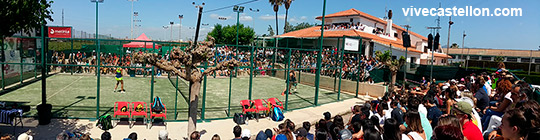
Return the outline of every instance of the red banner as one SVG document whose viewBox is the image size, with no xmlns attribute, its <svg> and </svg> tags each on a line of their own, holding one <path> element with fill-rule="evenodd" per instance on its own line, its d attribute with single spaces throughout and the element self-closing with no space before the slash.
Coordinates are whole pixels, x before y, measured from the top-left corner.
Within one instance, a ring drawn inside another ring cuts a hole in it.
<svg viewBox="0 0 540 140">
<path fill-rule="evenodd" d="M 48 37 L 53 38 L 71 38 L 72 36 L 72 32 L 71 34 L 72 28 L 70 27 L 48 27 Z"/>
</svg>

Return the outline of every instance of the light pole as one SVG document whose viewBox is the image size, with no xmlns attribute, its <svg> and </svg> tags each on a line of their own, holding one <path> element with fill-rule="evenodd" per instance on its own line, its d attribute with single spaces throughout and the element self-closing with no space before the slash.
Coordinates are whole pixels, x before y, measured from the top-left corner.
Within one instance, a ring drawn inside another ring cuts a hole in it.
<svg viewBox="0 0 540 140">
<path fill-rule="evenodd" d="M 406 40 L 409 44 L 404 44 L 402 45 L 406 48 L 405 57 L 405 61 L 404 70 L 403 75 L 404 73 L 404 79 L 402 88 L 405 89 L 406 83 L 406 73 L 407 69 L 408 65 L 407 67 L 408 52 L 408 48 L 412 46 L 410 46 L 410 41 L 410 37 L 407 37 L 408 40 Z M 404 43 L 405 41 L 405 38 L 403 38 L 404 35 L 407 36 L 409 36 L 408 30 L 412 27 L 409 25 L 405 25 L 403 26 L 407 28 L 407 32 L 404 32 L 402 36 L 402 39 L 404 39 Z M 412 61 L 408 63 L 410 64 L 409 65 L 413 62 Z"/>
<path fill-rule="evenodd" d="M 233 7 L 233 11 L 237 13 L 237 17 L 236 30 L 236 47 L 238 47 L 239 43 L 239 38 L 238 40 L 239 36 L 238 38 L 239 34 L 239 13 L 243 13 L 245 7 L 241 6 L 234 5 L 236 6 Z"/>
<path fill-rule="evenodd" d="M 169 26 L 164 25 L 163 28 L 164 28 L 164 32 L 162 33 L 164 33 L 163 40 L 166 40 L 166 30 L 167 30 Z"/>
<path fill-rule="evenodd" d="M 170 30 L 171 28 L 170 32 L 171 30 L 170 35 L 170 41 L 172 41 L 172 35 L 173 31 L 172 33 L 173 29 L 174 22 L 171 21 L 170 24 Z"/>
<path fill-rule="evenodd" d="M 194 8 L 198 8 L 199 9 L 198 14 L 197 24 L 194 38 L 194 43 L 197 44 L 198 37 L 200 28 L 200 24 L 202 15 L 203 7 L 206 4 L 204 3 L 200 4 L 202 5 L 196 5 L 195 2 L 192 2 L 192 4 L 196 7 Z"/>
<path fill-rule="evenodd" d="M 462 61 L 463 59 L 463 51 L 465 46 L 464 45 L 464 39 L 466 36 L 465 31 L 463 31 L 463 35 L 462 44 L 461 49 L 462 47 L 461 51 L 462 49 L 461 53 L 461 57 L 460 57 Z"/>
<path fill-rule="evenodd" d="M 449 45 L 450 33 L 451 29 L 450 31 L 451 27 L 451 25 L 455 23 L 451 20 L 451 17 L 449 17 L 449 26 L 448 33 L 447 48 L 447 52 L 445 53 L 449 54 L 449 50 L 450 46 Z M 448 62 L 447 63 L 448 65 Z"/>
<path fill-rule="evenodd" d="M 100 45 L 98 36 L 98 4 L 104 2 L 104 0 L 92 0 L 90 1 L 96 3 L 96 40 L 97 52 L 96 50 L 97 66 L 97 86 L 96 86 L 97 88 L 96 93 L 97 91 L 96 113 L 96 118 L 99 118 L 100 112 L 99 114 L 100 104 L 100 64 Z"/>
<path fill-rule="evenodd" d="M 133 11 L 133 6 L 135 1 L 139 1 L 137 0 L 127 0 L 131 2 L 131 14 L 130 12 L 131 18 L 131 22 L 130 27 L 131 25 L 131 30 L 130 39 L 133 39 L 133 35 L 134 21 L 133 22 L 134 18 L 135 15 Z"/>
<path fill-rule="evenodd" d="M 179 15 L 179 22 L 180 20 L 179 25 L 179 43 L 181 40 L 181 35 L 182 23 L 183 15 Z"/>
<path fill-rule="evenodd" d="M 258 9 L 254 9 L 250 8 L 250 11 L 256 13 L 257 13 L 261 10 Z M 255 20 L 251 20 L 253 21 L 253 28 L 255 31 L 255 23 L 254 25 Z"/>
</svg>

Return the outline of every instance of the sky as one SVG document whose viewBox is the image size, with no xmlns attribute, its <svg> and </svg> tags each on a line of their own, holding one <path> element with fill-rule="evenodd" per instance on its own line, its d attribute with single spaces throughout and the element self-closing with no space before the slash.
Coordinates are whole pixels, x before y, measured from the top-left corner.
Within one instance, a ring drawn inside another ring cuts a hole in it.
<svg viewBox="0 0 540 140">
<path fill-rule="evenodd" d="M 457 16 L 452 17 L 453 24 L 450 33 L 450 44 L 455 43 L 461 45 L 464 30 L 466 35 L 464 43 L 466 48 L 484 48 L 505 49 L 536 50 L 540 49 L 540 0 L 522 0 L 518 1 L 508 0 L 380 0 L 373 1 L 360 0 L 327 0 L 326 7 L 326 15 L 354 8 L 376 17 L 385 17 L 385 9 L 393 11 L 393 23 L 399 25 L 411 25 L 410 30 L 426 37 L 431 31 L 425 27 L 437 26 L 437 16 L 405 16 L 403 10 L 412 6 L 416 8 L 438 8 L 440 3 L 442 8 L 462 7 L 469 6 L 482 8 L 522 8 L 522 16 L 494 17 L 471 17 Z M 240 13 L 240 23 L 254 28 L 257 35 L 268 34 L 267 27 L 272 26 L 275 32 L 275 14 L 272 7 L 267 0 L 140 0 L 133 2 L 133 11 L 138 12 L 137 20 L 142 20 L 134 30 L 133 39 L 144 33 L 152 40 L 170 40 L 172 35 L 172 40 L 188 40 L 193 39 L 197 20 L 197 10 L 192 2 L 198 5 L 205 3 L 201 22 L 200 41 L 211 30 L 215 24 L 230 25 L 236 24 L 237 15 L 232 9 L 233 5 L 240 4 L 245 7 L 244 13 Z M 51 7 L 54 13 L 52 16 L 54 21 L 47 24 L 51 26 L 62 26 L 62 10 L 64 10 L 64 26 L 72 26 L 74 30 L 95 33 L 96 27 L 96 4 L 86 0 L 55 0 Z M 99 4 L 99 33 L 118 38 L 130 38 L 131 10 L 132 2 L 128 0 L 106 0 Z M 288 21 L 293 25 L 304 22 L 320 25 L 321 21 L 314 18 L 322 15 L 323 0 L 293 0 L 289 10 Z M 448 25 L 449 17 L 443 16 L 440 20 L 440 26 L 441 44 L 446 45 L 448 38 Z M 285 7 L 281 6 L 278 12 L 279 35 L 283 33 L 283 29 L 285 13 Z M 173 28 L 164 29 L 164 26 L 170 26 L 170 21 L 174 22 Z M 184 15 L 180 25 L 179 15 Z M 219 19 L 219 17 L 226 18 L 226 20 Z"/>
</svg>

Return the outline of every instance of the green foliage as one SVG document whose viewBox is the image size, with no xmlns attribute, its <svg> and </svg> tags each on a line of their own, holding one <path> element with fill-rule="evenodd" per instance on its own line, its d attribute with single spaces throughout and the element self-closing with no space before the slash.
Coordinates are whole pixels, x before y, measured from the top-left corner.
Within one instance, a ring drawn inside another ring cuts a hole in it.
<svg viewBox="0 0 540 140">
<path fill-rule="evenodd" d="M 46 24 L 46 20 L 52 21 L 51 15 L 53 12 L 49 9 L 53 1 L 41 0 L 0 0 L 0 16 L 2 24 L 0 27 L 0 37 L 2 38 L 11 36 L 15 33 L 20 31 L 24 31 L 28 33 L 33 29 L 39 29 L 42 24 Z"/>
<path fill-rule="evenodd" d="M 267 31 L 269 32 L 268 36 L 274 36 L 275 34 L 271 25 L 268 25 L 268 27 Z"/>
<path fill-rule="evenodd" d="M 286 31 L 285 29 L 285 33 L 289 32 L 303 29 L 311 27 L 315 26 L 313 25 L 315 24 L 310 24 L 306 22 L 304 22 L 300 23 L 295 26 L 289 24 L 289 22 L 287 22 L 285 26 L 287 26 Z"/>
<path fill-rule="evenodd" d="M 499 62 L 503 62 L 504 61 L 504 57 L 502 56 L 495 56 L 494 59 L 494 61 Z"/>
<path fill-rule="evenodd" d="M 219 44 L 236 44 L 236 34 L 237 28 L 236 30 L 237 25 L 230 26 L 232 25 L 228 25 L 224 27 L 220 24 L 216 24 L 213 30 L 207 35 L 209 35 L 215 38 L 216 42 L 214 43 Z M 239 34 L 238 36 L 239 44 L 242 45 L 250 44 L 252 42 L 255 35 L 253 28 L 247 27 L 246 28 L 243 24 L 239 24 Z"/>
</svg>

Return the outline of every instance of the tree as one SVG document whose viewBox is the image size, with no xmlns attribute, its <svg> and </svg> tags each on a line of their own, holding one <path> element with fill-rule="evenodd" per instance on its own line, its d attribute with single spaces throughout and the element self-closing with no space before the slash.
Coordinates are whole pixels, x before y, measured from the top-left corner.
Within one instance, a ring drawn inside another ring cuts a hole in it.
<svg viewBox="0 0 540 140">
<path fill-rule="evenodd" d="M 279 6 L 283 4 L 283 0 L 269 0 L 269 2 L 273 7 L 274 13 L 275 11 L 276 27 L 276 35 L 279 34 L 278 18 L 278 14 L 277 13 L 279 9 Z"/>
<path fill-rule="evenodd" d="M 451 48 L 459 48 L 459 45 L 457 43 L 453 43 L 450 47 Z"/>
<path fill-rule="evenodd" d="M 284 33 L 288 33 L 289 32 L 294 31 L 294 26 L 293 25 L 289 25 L 291 24 L 287 22 L 285 24 Z"/>
<path fill-rule="evenodd" d="M 495 56 L 494 59 L 495 62 L 503 62 L 504 61 L 504 57 L 502 56 Z"/>
<path fill-rule="evenodd" d="M 303 29 L 307 28 L 315 26 L 313 25 L 315 24 L 310 24 L 306 22 L 300 23 L 295 26 L 291 25 L 287 22 L 285 26 L 287 27 L 285 31 L 285 33 L 291 32 L 294 31 Z"/>
<path fill-rule="evenodd" d="M 23 31 L 29 33 L 34 29 L 39 29 L 41 25 L 47 24 L 47 20 L 53 21 L 51 15 L 53 12 L 49 9 L 53 1 L 41 0 L 0 0 L 0 4 L 2 8 L 0 10 L 0 17 L 2 20 L 2 26 L 0 26 L 0 37 L 2 38 L 11 36 L 17 32 Z"/>
<path fill-rule="evenodd" d="M 268 35 L 270 36 L 274 36 L 274 34 L 275 34 L 271 25 L 270 24 L 267 30 L 269 33 Z"/>
<path fill-rule="evenodd" d="M 310 24 L 306 22 L 301 22 L 303 23 L 300 23 L 295 26 L 294 27 L 294 31 L 297 30 L 299 30 L 315 26 L 314 24 Z"/>
<path fill-rule="evenodd" d="M 284 33 L 289 32 L 287 31 L 289 28 L 290 27 L 286 25 L 289 25 L 287 19 L 288 15 L 288 11 L 290 7 L 290 4 L 295 0 L 283 0 L 283 4 L 284 4 L 286 9 L 285 20 Z"/>
<path fill-rule="evenodd" d="M 396 76 L 398 71 L 400 67 L 404 65 L 405 61 L 405 59 L 402 55 L 399 60 L 392 60 L 391 52 L 387 50 L 383 53 L 380 51 L 375 51 L 376 59 L 388 68 L 391 73 L 392 79 L 391 77 L 391 82 L 388 88 L 389 91 L 394 91 L 395 89 Z"/>
<path fill-rule="evenodd" d="M 158 54 L 152 53 L 141 53 L 143 54 L 134 53 L 133 61 L 140 63 L 148 63 L 166 71 L 171 72 L 176 75 L 189 82 L 189 93 L 188 128 L 188 134 L 190 134 L 196 130 L 197 112 L 201 82 L 204 76 L 217 70 L 232 69 L 238 65 L 238 61 L 233 59 L 232 59 L 218 63 L 215 67 L 208 68 L 203 71 L 196 67 L 208 62 L 212 57 L 213 59 L 215 53 L 212 52 L 211 48 L 215 46 L 215 39 L 209 35 L 206 40 L 208 41 L 197 43 L 190 42 L 190 47 L 186 48 L 184 51 L 179 48 L 174 48 L 170 53 L 170 60 L 169 61 L 159 58 Z"/>
<path fill-rule="evenodd" d="M 230 25 L 223 27 L 219 24 L 215 24 L 214 29 L 207 35 L 214 37 L 215 39 L 215 43 L 218 44 L 235 44 L 236 42 L 236 33 L 237 29 L 236 28 L 236 24 L 232 26 Z M 253 29 L 249 27 L 245 27 L 242 23 L 239 26 L 239 44 L 250 44 L 253 40 L 255 33 Z"/>
</svg>

